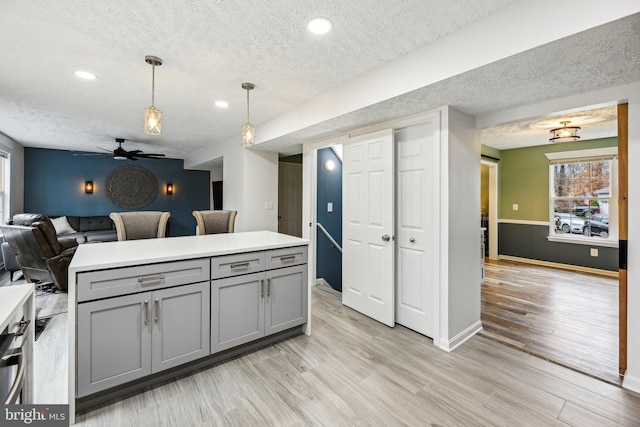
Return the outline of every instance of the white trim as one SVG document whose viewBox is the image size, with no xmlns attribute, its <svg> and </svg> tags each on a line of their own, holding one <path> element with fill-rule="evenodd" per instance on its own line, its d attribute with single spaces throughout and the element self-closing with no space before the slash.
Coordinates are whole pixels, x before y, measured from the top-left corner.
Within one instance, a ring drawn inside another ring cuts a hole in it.
<svg viewBox="0 0 640 427">
<path fill-rule="evenodd" d="M 619 277 L 618 272 L 587 267 L 565 264 L 519 257 L 507 255 L 500 255 L 499 260 L 505 260 L 548 267 L 593 274 L 617 278 Z"/>
<path fill-rule="evenodd" d="M 640 393 L 640 378 L 632 376 L 626 375 L 625 374 L 622 384 L 622 388 L 633 391 L 633 392 Z"/>
<path fill-rule="evenodd" d="M 440 339 L 438 347 L 448 352 L 451 352 L 468 340 L 483 329 L 481 321 L 479 320 L 449 340 L 443 339 L 445 338 Z"/>
<path fill-rule="evenodd" d="M 618 248 L 620 243 L 616 240 L 609 240 L 601 239 L 597 237 L 584 237 L 580 235 L 572 236 L 567 235 L 565 236 L 547 236 L 547 240 L 551 242 L 556 242 L 594 246 L 605 247 Z"/>
<path fill-rule="evenodd" d="M 481 165 L 487 166 L 489 169 L 489 206 L 488 225 L 489 229 L 488 236 L 489 254 L 489 259 L 498 260 L 498 200 L 499 190 L 498 186 L 499 182 L 499 164 L 497 161 L 493 161 L 481 159 Z"/>
<path fill-rule="evenodd" d="M 506 219 L 498 219 L 498 223 L 517 224 L 530 225 L 545 226 L 549 227 L 549 221 L 532 221 L 528 220 Z"/>
<path fill-rule="evenodd" d="M 618 147 L 607 147 L 592 149 L 575 150 L 562 152 L 555 152 L 545 153 L 545 156 L 550 160 L 565 160 L 584 159 L 592 157 L 603 157 L 605 156 L 613 158 L 613 157 L 617 157 Z"/>
</svg>

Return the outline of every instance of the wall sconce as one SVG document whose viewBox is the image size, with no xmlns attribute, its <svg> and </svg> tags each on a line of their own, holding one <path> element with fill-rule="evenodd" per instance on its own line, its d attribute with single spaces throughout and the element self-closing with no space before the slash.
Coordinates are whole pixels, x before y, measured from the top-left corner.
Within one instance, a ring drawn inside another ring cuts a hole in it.
<svg viewBox="0 0 640 427">
<path fill-rule="evenodd" d="M 168 183 L 166 186 L 166 192 L 168 195 L 172 195 L 174 191 L 174 187 L 172 183 Z"/>
<path fill-rule="evenodd" d="M 92 194 L 94 190 L 94 185 L 93 181 L 85 181 L 84 188 L 86 194 Z"/>
</svg>

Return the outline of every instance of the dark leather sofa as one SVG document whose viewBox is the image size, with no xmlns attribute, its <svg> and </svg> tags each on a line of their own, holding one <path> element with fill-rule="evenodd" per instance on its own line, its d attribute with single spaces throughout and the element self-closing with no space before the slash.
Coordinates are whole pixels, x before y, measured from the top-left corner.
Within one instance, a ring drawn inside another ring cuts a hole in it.
<svg viewBox="0 0 640 427">
<path fill-rule="evenodd" d="M 75 238 L 78 243 L 93 242 L 118 241 L 115 225 L 109 216 L 66 216 L 68 223 L 76 232 L 71 234 L 67 234 L 59 236 L 65 238 Z"/>
<path fill-rule="evenodd" d="M 18 214 L 6 225 L 0 227 L 4 237 L 15 255 L 25 277 L 28 281 L 37 283 L 46 282 L 53 283 L 59 290 L 66 291 L 68 287 L 68 268 L 79 242 L 72 238 L 57 238 L 55 229 L 49 218 L 40 214 Z"/>
</svg>

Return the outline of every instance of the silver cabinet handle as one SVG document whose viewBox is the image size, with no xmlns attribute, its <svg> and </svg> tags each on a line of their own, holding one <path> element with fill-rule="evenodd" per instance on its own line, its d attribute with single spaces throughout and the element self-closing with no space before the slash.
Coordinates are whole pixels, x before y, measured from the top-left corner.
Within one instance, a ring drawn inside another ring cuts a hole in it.
<svg viewBox="0 0 640 427">
<path fill-rule="evenodd" d="M 147 300 L 144 301 L 145 309 L 145 325 L 148 325 L 149 323 L 149 301 Z"/>
<path fill-rule="evenodd" d="M 155 315 L 154 319 L 156 323 L 159 321 L 160 314 L 159 311 L 160 311 L 159 304 L 159 300 L 157 297 L 155 300 L 155 308 L 154 313 L 155 311 Z"/>
<path fill-rule="evenodd" d="M 386 234 L 382 236 L 382 240 L 386 242 L 391 240 L 390 236 L 388 234 Z"/>
<path fill-rule="evenodd" d="M 142 283 L 152 281 L 158 281 L 166 279 L 164 274 L 159 274 L 161 275 L 151 276 L 139 277 L 138 280 L 139 283 Z"/>
<path fill-rule="evenodd" d="M 29 326 L 30 322 L 30 320 L 21 320 L 19 324 L 19 329 L 15 334 L 16 337 L 23 336 L 26 332 Z"/>
<path fill-rule="evenodd" d="M 267 278 L 267 297 L 271 296 L 270 295 L 271 283 L 271 279 L 269 278 Z"/>
<path fill-rule="evenodd" d="M 412 237 L 409 239 L 410 243 L 415 243 L 415 238 Z"/>
<path fill-rule="evenodd" d="M 264 298 L 264 279 L 260 279 L 260 288 L 261 298 Z"/>
<path fill-rule="evenodd" d="M 17 358 L 18 369 L 12 385 L 6 399 L 4 403 L 6 405 L 15 404 L 23 388 L 23 383 L 25 372 L 25 361 L 22 352 L 15 354 Z"/>
<path fill-rule="evenodd" d="M 294 260 L 296 256 L 294 255 L 296 254 L 292 254 L 292 255 L 281 256 L 280 259 L 281 263 L 282 262 L 290 260 Z"/>
<path fill-rule="evenodd" d="M 249 267 L 250 263 L 251 262 L 244 262 L 242 263 L 231 264 L 230 267 L 230 268 L 234 269 L 236 268 Z"/>
</svg>

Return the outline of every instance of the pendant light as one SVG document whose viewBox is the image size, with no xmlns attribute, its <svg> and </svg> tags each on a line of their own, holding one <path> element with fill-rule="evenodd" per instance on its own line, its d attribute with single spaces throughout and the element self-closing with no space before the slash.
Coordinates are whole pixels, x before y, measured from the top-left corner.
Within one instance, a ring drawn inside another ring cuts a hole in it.
<svg viewBox="0 0 640 427">
<path fill-rule="evenodd" d="M 144 110 L 145 111 L 144 118 L 144 130 L 145 134 L 154 135 L 161 135 L 161 124 L 162 112 L 154 107 L 155 78 L 155 67 L 162 65 L 162 59 L 149 55 L 145 57 L 145 62 L 152 65 L 152 102 L 150 107 Z"/>
<path fill-rule="evenodd" d="M 254 83 L 242 83 L 241 87 L 247 91 L 247 122 L 242 128 L 242 146 L 246 148 L 254 147 L 255 135 L 255 130 L 254 126 L 250 124 L 249 115 L 249 91 L 254 89 Z"/>
<path fill-rule="evenodd" d="M 572 122 L 568 121 L 559 122 L 564 126 L 560 128 L 553 129 L 549 132 L 554 136 L 548 141 L 555 143 L 560 142 L 567 142 L 576 141 L 580 139 L 577 133 L 582 128 L 575 126 L 566 126 Z"/>
</svg>

